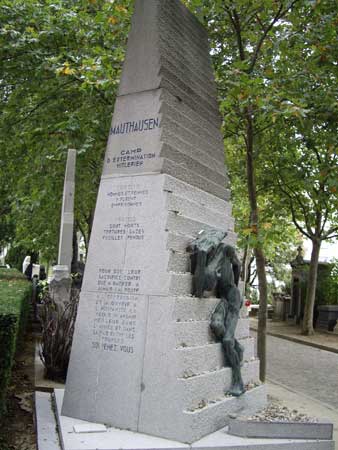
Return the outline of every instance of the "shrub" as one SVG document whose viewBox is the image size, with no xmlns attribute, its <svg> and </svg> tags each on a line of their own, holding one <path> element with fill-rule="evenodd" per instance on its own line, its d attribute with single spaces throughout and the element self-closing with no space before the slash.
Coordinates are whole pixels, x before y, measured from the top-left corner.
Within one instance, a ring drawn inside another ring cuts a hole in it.
<svg viewBox="0 0 338 450">
<path fill-rule="evenodd" d="M 20 272 L 16 269 L 0 269 L 0 280 L 26 280 L 26 277 Z"/>
<path fill-rule="evenodd" d="M 42 337 L 40 353 L 40 357 L 45 367 L 46 373 L 46 377 L 53 380 L 65 381 L 69 363 L 71 347 L 79 297 L 79 290 L 72 288 L 70 300 L 62 304 L 56 303 L 48 291 L 44 293 L 43 301 L 43 305 L 40 309 L 39 316 L 42 328 Z"/>
<path fill-rule="evenodd" d="M 328 300 L 327 303 L 329 304 L 338 305 L 338 259 L 334 259 L 332 263 L 330 275 L 328 282 L 327 289 L 327 296 Z"/>
<path fill-rule="evenodd" d="M 0 271 L 0 416 L 6 410 L 6 391 L 10 380 L 12 367 L 16 350 L 23 337 L 27 320 L 29 308 L 29 302 L 31 294 L 31 284 L 25 280 L 19 271 L 5 269 Z"/>
</svg>

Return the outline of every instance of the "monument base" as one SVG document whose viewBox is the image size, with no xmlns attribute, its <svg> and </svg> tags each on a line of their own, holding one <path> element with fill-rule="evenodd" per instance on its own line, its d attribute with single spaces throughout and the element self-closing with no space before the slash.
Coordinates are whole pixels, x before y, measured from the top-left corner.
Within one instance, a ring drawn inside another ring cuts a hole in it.
<svg viewBox="0 0 338 450">
<path fill-rule="evenodd" d="M 72 281 L 70 274 L 69 269 L 67 265 L 54 265 L 53 268 L 53 273 L 52 278 L 50 282 L 50 292 L 51 296 L 56 304 L 64 305 L 66 303 L 70 300 Z"/>
<path fill-rule="evenodd" d="M 64 391 L 59 389 L 55 391 L 55 404 L 51 400 L 51 395 L 47 393 L 36 392 L 36 416 L 38 440 L 38 450 L 146 450 L 150 449 L 177 450 L 185 449 L 208 450 L 284 450 L 334 450 L 334 442 L 331 440 L 277 439 L 246 438 L 228 435 L 226 427 L 203 438 L 191 444 L 187 444 L 139 433 L 104 426 L 67 417 L 61 415 L 61 408 Z M 59 430 L 59 438 L 56 431 Z"/>
</svg>

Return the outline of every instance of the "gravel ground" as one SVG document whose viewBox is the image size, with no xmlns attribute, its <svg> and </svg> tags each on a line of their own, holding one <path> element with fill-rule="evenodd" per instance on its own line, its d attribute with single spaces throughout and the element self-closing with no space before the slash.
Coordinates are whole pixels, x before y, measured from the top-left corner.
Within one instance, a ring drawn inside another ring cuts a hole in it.
<svg viewBox="0 0 338 450">
<path fill-rule="evenodd" d="M 316 423 L 318 419 L 310 417 L 303 413 L 301 413 L 296 410 L 291 410 L 285 406 L 283 406 L 276 400 L 270 400 L 268 405 L 266 408 L 252 416 L 245 418 L 250 421 L 269 422 L 287 422 L 310 423 Z"/>
</svg>

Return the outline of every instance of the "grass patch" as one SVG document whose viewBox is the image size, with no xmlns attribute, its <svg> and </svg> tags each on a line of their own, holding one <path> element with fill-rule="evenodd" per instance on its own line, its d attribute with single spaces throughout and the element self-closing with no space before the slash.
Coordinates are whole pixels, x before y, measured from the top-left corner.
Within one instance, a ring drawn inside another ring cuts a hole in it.
<svg viewBox="0 0 338 450">
<path fill-rule="evenodd" d="M 1 269 L 0 272 L 0 417 L 6 409 L 6 392 L 10 380 L 12 367 L 14 360 L 15 353 L 23 338 L 25 330 L 29 309 L 31 293 L 31 283 L 26 280 L 19 271 L 11 269 Z"/>
</svg>

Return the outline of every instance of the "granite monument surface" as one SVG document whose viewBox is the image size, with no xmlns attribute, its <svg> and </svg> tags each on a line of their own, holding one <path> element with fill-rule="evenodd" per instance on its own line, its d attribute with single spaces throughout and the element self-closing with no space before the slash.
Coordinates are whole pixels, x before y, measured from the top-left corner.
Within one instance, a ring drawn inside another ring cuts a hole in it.
<svg viewBox="0 0 338 450">
<path fill-rule="evenodd" d="M 216 230 L 227 233 L 225 243 L 235 246 L 236 239 L 224 163 L 224 153 L 220 118 L 206 32 L 197 19 L 177 0 L 136 0 L 131 30 L 103 168 L 84 277 L 62 410 L 63 415 L 189 443 L 225 426 L 229 413 L 245 410 L 249 413 L 263 406 L 266 400 L 264 386 L 254 387 L 238 398 L 225 395 L 232 383 L 230 367 L 225 367 L 222 347 L 208 327 L 211 315 L 219 301 L 217 297 L 201 298 L 192 295 L 192 279 L 189 254 L 185 249 L 201 230 Z M 259 361 L 255 358 L 253 339 L 249 337 L 249 319 L 239 319 L 236 336 L 243 349 L 242 375 L 244 384 L 254 385 L 258 380 Z"/>
</svg>

